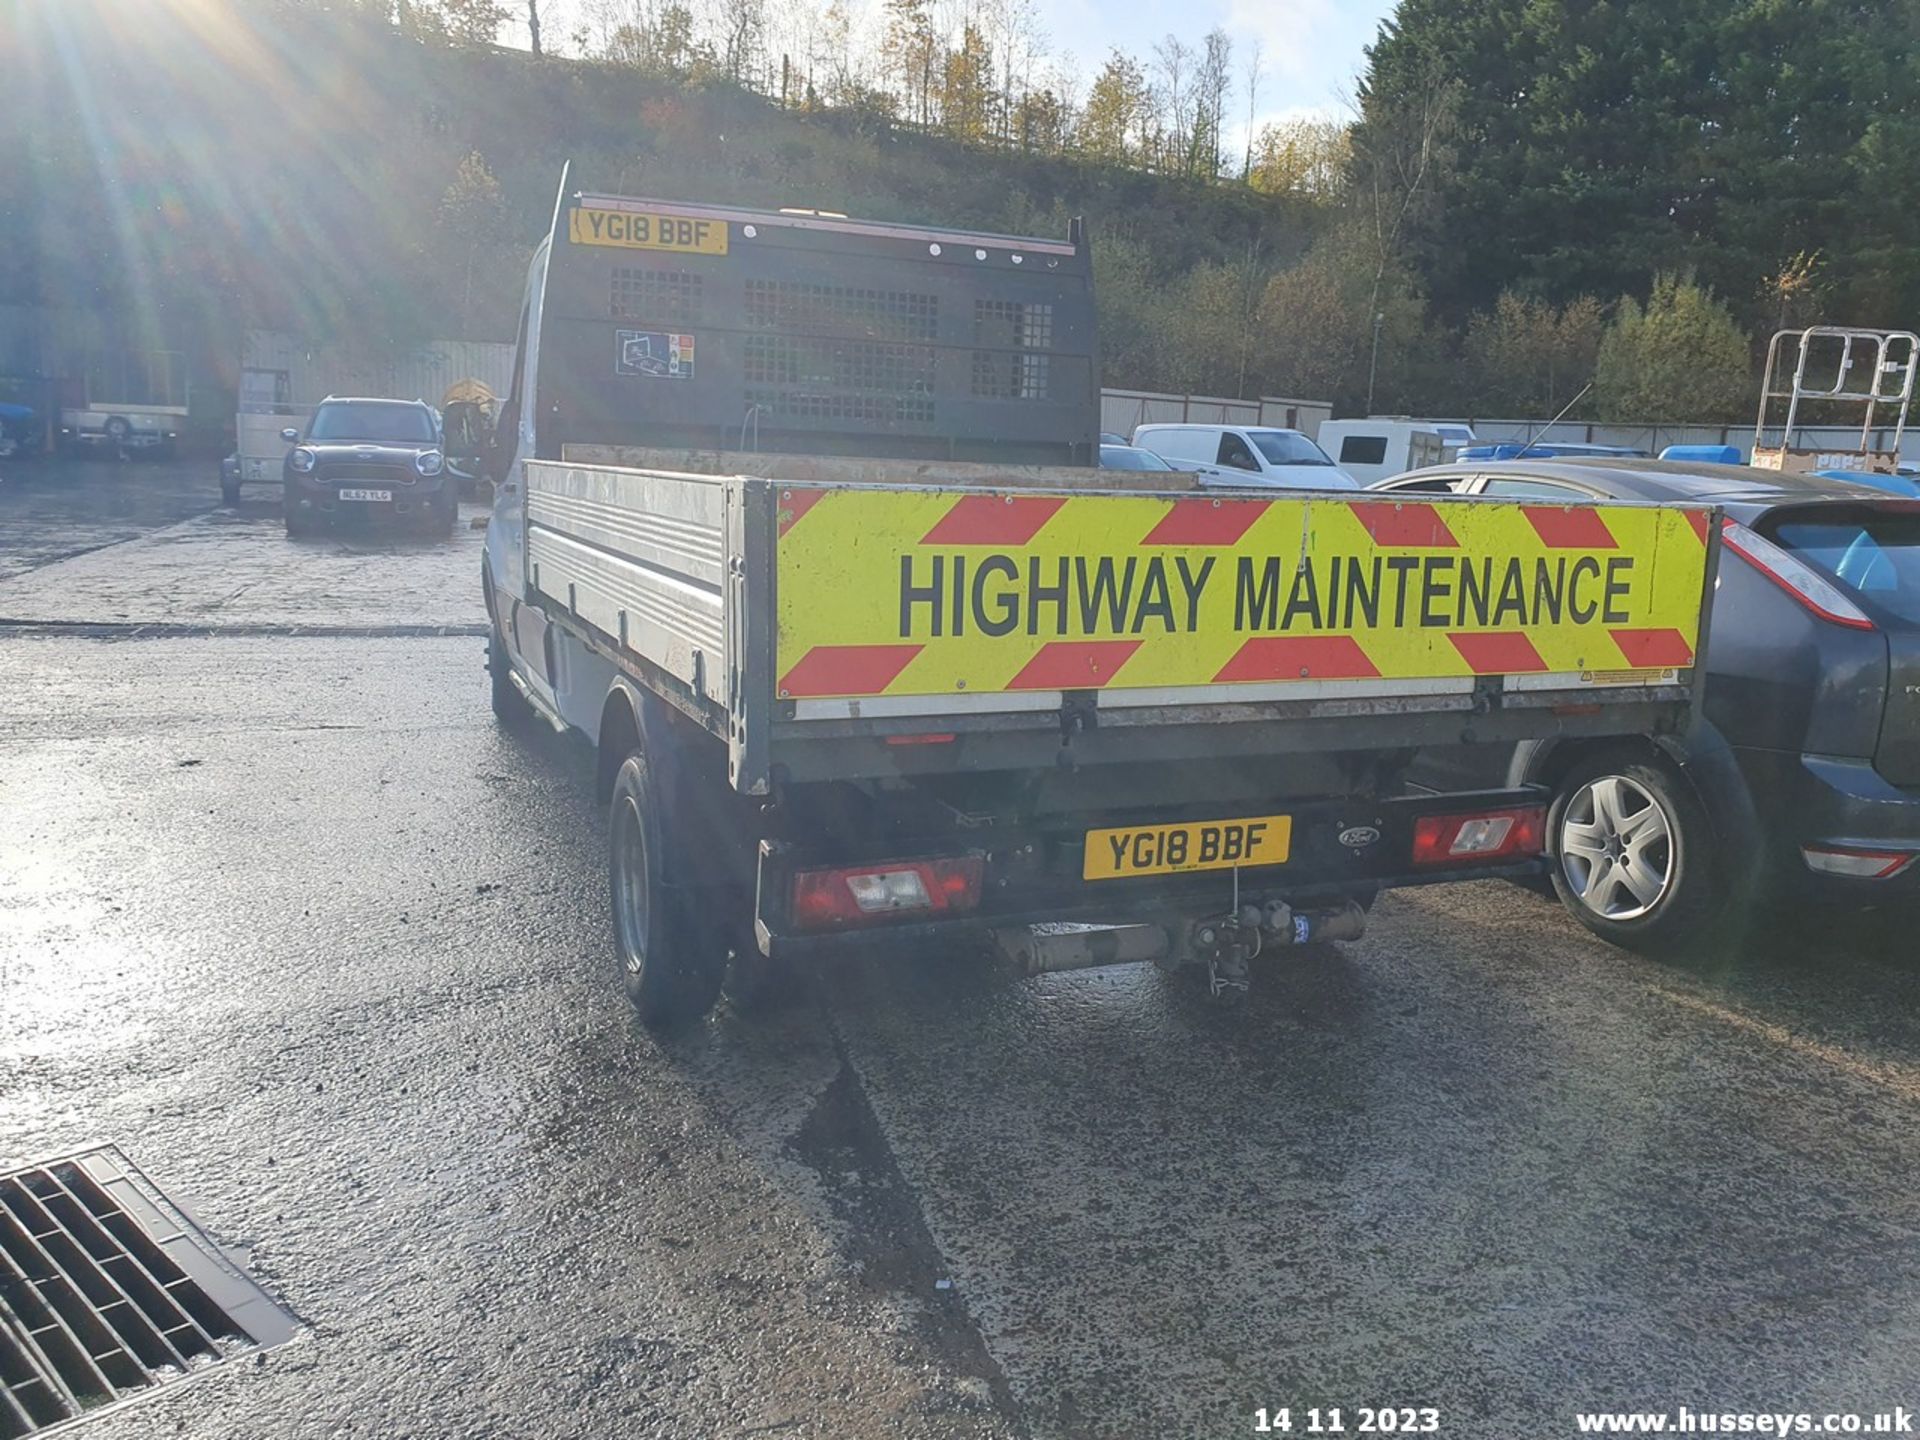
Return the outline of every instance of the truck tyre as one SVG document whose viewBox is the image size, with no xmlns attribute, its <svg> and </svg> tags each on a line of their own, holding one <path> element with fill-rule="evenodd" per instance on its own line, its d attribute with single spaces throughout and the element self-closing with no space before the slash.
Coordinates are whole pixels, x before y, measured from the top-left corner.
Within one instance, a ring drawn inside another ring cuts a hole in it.
<svg viewBox="0 0 1920 1440">
<path fill-rule="evenodd" d="M 1729 910 L 1708 815 L 1687 781 L 1670 762 L 1633 751 L 1611 750 L 1580 762 L 1559 784 L 1549 814 L 1547 838 L 1553 886 L 1563 904 L 1590 932 L 1620 947 L 1655 956 L 1682 958 L 1692 956 L 1718 937 L 1719 923 Z"/>
<path fill-rule="evenodd" d="M 508 724 L 517 724 L 529 717 L 530 706 L 511 678 L 510 663 L 498 626 L 489 627 L 486 657 L 486 667 L 489 676 L 491 707 L 497 719 Z"/>
<path fill-rule="evenodd" d="M 663 832 L 659 794 L 645 757 L 635 752 L 623 761 L 612 792 L 609 821 L 609 886 L 614 947 L 621 965 L 626 992 L 642 1024 L 653 1030 L 667 1030 L 703 1017 L 717 1001 L 725 970 L 725 954 L 704 937 L 680 892 L 666 882 L 667 842 Z"/>
<path fill-rule="evenodd" d="M 112 416 L 105 422 L 104 433 L 107 440 L 116 447 L 124 447 L 130 435 L 130 424 L 124 417 Z"/>
</svg>

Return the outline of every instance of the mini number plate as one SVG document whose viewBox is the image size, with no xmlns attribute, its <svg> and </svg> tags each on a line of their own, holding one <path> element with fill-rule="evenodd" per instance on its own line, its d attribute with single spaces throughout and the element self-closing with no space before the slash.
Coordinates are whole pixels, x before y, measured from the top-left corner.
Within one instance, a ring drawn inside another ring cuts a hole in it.
<svg viewBox="0 0 1920 1440">
<path fill-rule="evenodd" d="M 393 492 L 387 489 L 343 488 L 338 493 L 341 501 L 371 502 L 392 502 Z"/>
<path fill-rule="evenodd" d="M 1291 819 L 1286 814 L 1144 827 L 1094 830 L 1086 833 L 1082 877 L 1089 881 L 1286 863 L 1290 853 Z"/>
</svg>

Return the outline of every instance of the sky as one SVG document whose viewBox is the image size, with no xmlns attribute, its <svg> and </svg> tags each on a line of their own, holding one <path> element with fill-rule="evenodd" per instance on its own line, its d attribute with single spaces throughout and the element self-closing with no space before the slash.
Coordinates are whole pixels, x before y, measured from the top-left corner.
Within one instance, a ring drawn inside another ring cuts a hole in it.
<svg viewBox="0 0 1920 1440">
<path fill-rule="evenodd" d="M 1247 117 L 1244 65 L 1252 43 L 1260 42 L 1263 70 L 1255 110 L 1255 124 L 1307 114 L 1346 117 L 1364 61 L 1364 49 L 1394 6 L 1393 0 L 1188 0 L 1176 6 L 1160 0 L 1034 0 L 1053 55 L 1071 54 L 1076 74 L 1089 78 L 1112 48 L 1119 47 L 1146 63 L 1156 42 L 1172 30 L 1191 46 L 1217 24 L 1235 41 L 1236 96 L 1232 133 L 1243 144 Z M 542 0 L 543 27 L 552 37 L 563 37 L 596 8 L 606 8 L 610 0 Z M 880 0 L 856 0 L 855 8 L 877 16 Z M 525 45 L 524 25 L 501 38 Z"/>
</svg>

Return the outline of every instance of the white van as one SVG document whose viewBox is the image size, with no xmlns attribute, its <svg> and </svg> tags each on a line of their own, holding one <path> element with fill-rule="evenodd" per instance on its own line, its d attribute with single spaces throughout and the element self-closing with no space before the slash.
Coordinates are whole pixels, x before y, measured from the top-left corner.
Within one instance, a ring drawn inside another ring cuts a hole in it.
<svg viewBox="0 0 1920 1440">
<path fill-rule="evenodd" d="M 1367 418 L 1322 422 L 1318 438 L 1339 464 L 1366 486 L 1413 469 L 1444 463 L 1449 442 L 1434 424 L 1404 419 Z"/>
<path fill-rule="evenodd" d="M 1208 424 L 1144 424 L 1134 430 L 1133 445 L 1156 452 L 1178 470 L 1198 473 L 1201 487 L 1267 486 L 1325 490 L 1360 489 L 1357 479 L 1340 469 L 1314 441 L 1296 430 L 1269 427 Z"/>
</svg>

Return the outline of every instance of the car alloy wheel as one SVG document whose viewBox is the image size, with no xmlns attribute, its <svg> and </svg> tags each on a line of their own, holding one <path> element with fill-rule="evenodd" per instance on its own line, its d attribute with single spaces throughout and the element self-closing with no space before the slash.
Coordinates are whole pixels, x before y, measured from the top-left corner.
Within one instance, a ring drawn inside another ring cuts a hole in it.
<svg viewBox="0 0 1920 1440">
<path fill-rule="evenodd" d="M 1675 870 L 1674 822 L 1655 795 L 1634 780 L 1620 775 L 1596 775 L 1571 796 L 1562 813 L 1557 845 L 1564 882 L 1580 904 L 1596 915 L 1615 921 L 1633 920 L 1651 913 L 1672 888 Z"/>
</svg>

